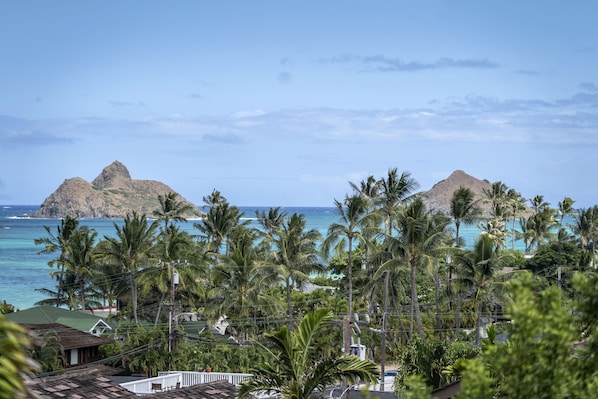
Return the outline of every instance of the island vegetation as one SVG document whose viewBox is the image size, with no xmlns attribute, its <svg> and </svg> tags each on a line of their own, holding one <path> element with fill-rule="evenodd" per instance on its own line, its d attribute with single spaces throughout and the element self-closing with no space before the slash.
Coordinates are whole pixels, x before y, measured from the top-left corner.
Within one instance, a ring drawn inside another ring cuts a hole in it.
<svg viewBox="0 0 598 399">
<path fill-rule="evenodd" d="M 111 318 L 122 341 L 103 347 L 104 357 L 138 372 L 155 375 L 158 370 L 196 370 L 209 368 L 220 371 L 280 373 L 295 360 L 273 362 L 272 353 L 306 317 L 316 318 L 326 331 L 311 337 L 321 356 L 338 357 L 358 341 L 368 349 L 367 358 L 377 363 L 382 376 L 390 363 L 400 369 L 395 384 L 397 394 L 413 398 L 429 396 L 429 390 L 460 381 L 462 398 L 487 397 L 521 398 L 592 397 L 598 393 L 597 340 L 594 329 L 598 319 L 598 276 L 595 270 L 595 245 L 598 238 L 598 206 L 577 209 L 569 197 L 552 206 L 540 195 L 528 200 L 501 182 L 492 183 L 480 198 L 463 186 L 451 193 L 449 213 L 428 209 L 411 175 L 391 168 L 385 176 L 352 183 L 345 198 L 333 200 L 339 218 L 325 234 L 306 228 L 306 216 L 276 208 L 256 213 L 257 225 L 249 225 L 243 213 L 217 190 L 203 198 L 205 215 L 194 224 L 195 235 L 179 228 L 189 208 L 171 192 L 159 197 L 159 207 L 150 215 L 129 212 L 122 222 L 114 222 L 115 235 L 102 238 L 75 217 L 64 217 L 56 228 L 46 227 L 46 235 L 36 240 L 42 252 L 56 254 L 50 265 L 56 286 L 41 303 L 74 309 L 104 306 L 120 308 Z M 194 314 L 211 325 L 226 317 L 228 340 L 211 333 L 190 334 L 176 315 Z M 459 229 L 465 224 L 477 224 L 481 231 L 474 244 L 465 248 Z M 253 380 L 254 387 L 264 390 L 268 378 Z M 524 241 L 525 251 L 514 250 L 515 239 Z M 364 363 L 362 377 L 372 370 Z M 252 391 L 249 384 L 242 389 L 243 395 Z"/>
</svg>

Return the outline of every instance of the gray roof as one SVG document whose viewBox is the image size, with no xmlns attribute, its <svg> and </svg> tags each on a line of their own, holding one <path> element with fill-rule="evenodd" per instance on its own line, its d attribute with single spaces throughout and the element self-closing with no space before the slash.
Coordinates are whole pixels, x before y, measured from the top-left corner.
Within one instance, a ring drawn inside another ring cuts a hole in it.
<svg viewBox="0 0 598 399">
<path fill-rule="evenodd" d="M 100 399 L 127 398 L 137 398 L 137 395 L 118 385 L 105 376 L 102 369 L 94 367 L 65 373 L 56 376 L 27 380 L 26 384 L 30 391 L 40 399 L 62 399 L 66 398 L 79 399 L 95 398 Z M 200 385 L 147 395 L 148 398 L 183 399 L 233 399 L 237 397 L 237 388 L 226 381 L 217 381 Z"/>
</svg>

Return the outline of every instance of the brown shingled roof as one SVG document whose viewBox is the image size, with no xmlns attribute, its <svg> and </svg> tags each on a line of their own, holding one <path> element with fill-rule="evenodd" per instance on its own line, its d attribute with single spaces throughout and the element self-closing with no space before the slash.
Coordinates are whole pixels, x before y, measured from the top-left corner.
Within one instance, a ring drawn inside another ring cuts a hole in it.
<svg viewBox="0 0 598 399">
<path fill-rule="evenodd" d="M 102 337 L 98 337 L 88 333 L 57 323 L 50 323 L 46 324 L 22 324 L 23 327 L 42 336 L 44 332 L 55 332 L 60 343 L 64 350 L 97 346 L 115 342 L 111 339 Z"/>
<path fill-rule="evenodd" d="M 152 394 L 145 396 L 149 398 L 164 399 L 235 399 L 237 396 L 237 387 L 224 380 L 217 381 L 203 384 L 194 385 L 189 387 Z"/>
<path fill-rule="evenodd" d="M 137 398 L 137 395 L 114 383 L 102 375 L 98 375 L 101 371 L 95 368 L 91 368 L 72 372 L 68 372 L 57 376 L 33 379 L 25 382 L 30 391 L 40 399 L 62 399 L 66 398 L 79 399 L 96 398 L 94 399 Z M 163 399 L 233 399 L 237 397 L 237 388 L 224 380 L 209 383 L 196 385 L 189 387 L 146 395 L 148 398 Z"/>
<path fill-rule="evenodd" d="M 106 377 L 97 374 L 98 369 L 85 369 L 87 370 L 62 374 L 57 376 L 33 379 L 26 382 L 29 391 L 41 399 L 62 399 L 67 398 L 78 399 L 91 398 L 102 399 L 125 398 L 138 398 L 135 394 L 120 386 L 112 383 Z"/>
</svg>

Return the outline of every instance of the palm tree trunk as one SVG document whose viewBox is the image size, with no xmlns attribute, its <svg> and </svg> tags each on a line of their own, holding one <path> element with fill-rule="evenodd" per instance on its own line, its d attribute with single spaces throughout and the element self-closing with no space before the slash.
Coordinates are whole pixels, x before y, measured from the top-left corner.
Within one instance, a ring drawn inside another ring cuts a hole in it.
<svg viewBox="0 0 598 399">
<path fill-rule="evenodd" d="M 416 272 L 415 259 L 411 259 L 411 288 L 412 310 L 415 314 L 415 318 L 417 325 L 418 330 L 418 334 L 423 338 L 424 336 L 421 318 L 421 311 L 418 300 L 417 296 L 416 277 Z"/>
<path fill-rule="evenodd" d="M 154 328 L 156 328 L 158 324 L 159 319 L 161 314 L 162 307 L 166 293 L 162 293 L 160 299 L 158 303 L 158 307 L 156 315 L 154 324 Z"/>
<path fill-rule="evenodd" d="M 290 278 L 286 278 L 286 294 L 287 308 L 289 328 L 292 328 L 294 323 L 293 318 L 291 299 L 291 283 Z"/>
<path fill-rule="evenodd" d="M 455 324 L 456 331 L 457 333 L 460 329 L 461 327 L 461 320 L 460 316 L 461 306 L 461 297 L 460 293 L 457 293 L 456 298 L 456 326 Z"/>
<path fill-rule="evenodd" d="M 137 284 L 135 280 L 135 276 L 134 273 L 131 273 L 130 276 L 131 298 L 133 314 L 134 319 L 135 323 L 138 323 L 137 304 L 138 299 Z"/>
<path fill-rule="evenodd" d="M 409 341 L 410 337 L 406 327 L 402 319 L 401 314 L 401 308 L 400 310 L 397 304 L 394 295 L 392 301 L 394 310 L 398 317 L 398 319 L 399 325 L 405 337 L 407 343 Z"/>
<path fill-rule="evenodd" d="M 85 279 L 82 277 L 80 280 L 80 288 L 81 302 L 81 306 L 84 311 L 86 309 L 85 296 Z"/>
<path fill-rule="evenodd" d="M 479 300 L 476 322 L 476 330 L 475 343 L 477 346 L 481 345 L 481 327 L 482 309 L 483 305 L 481 300 Z"/>
<path fill-rule="evenodd" d="M 352 316 L 353 308 L 352 299 L 353 295 L 352 290 L 352 266 L 353 262 L 352 255 L 352 237 L 349 237 L 348 240 L 348 315 L 351 320 Z"/>
<path fill-rule="evenodd" d="M 440 336 L 442 335 L 441 328 L 440 310 L 439 303 L 439 299 L 440 283 L 439 278 L 438 271 L 436 268 L 435 273 L 435 297 L 436 319 L 436 328 L 439 335 Z"/>
</svg>

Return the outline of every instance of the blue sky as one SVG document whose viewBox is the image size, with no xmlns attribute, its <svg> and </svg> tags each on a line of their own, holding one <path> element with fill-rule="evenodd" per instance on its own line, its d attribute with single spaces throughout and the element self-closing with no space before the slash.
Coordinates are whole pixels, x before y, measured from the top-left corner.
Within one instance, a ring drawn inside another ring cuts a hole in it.
<svg viewBox="0 0 598 399">
<path fill-rule="evenodd" d="M 133 178 L 163 181 L 195 204 L 216 188 L 236 206 L 330 206 L 349 191 L 349 181 L 357 182 L 370 175 L 381 177 L 391 168 L 410 172 L 425 191 L 458 168 L 480 179 L 503 182 L 529 198 L 541 193 L 553 206 L 565 196 L 574 198 L 576 208 L 597 205 L 598 127 L 598 3 L 591 1 L 408 1 L 357 2 L 353 1 L 126 1 L 24 1 L 0 3 L 0 204 L 39 204 L 67 178 L 79 176 L 91 182 L 114 159 L 126 164 Z"/>
</svg>

